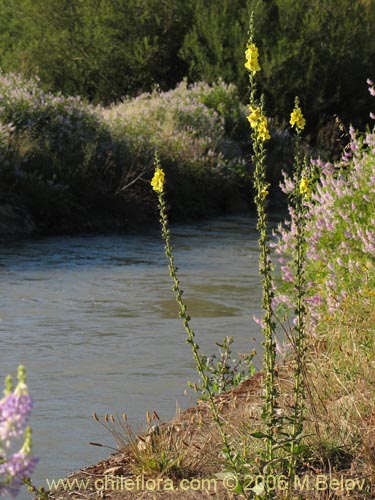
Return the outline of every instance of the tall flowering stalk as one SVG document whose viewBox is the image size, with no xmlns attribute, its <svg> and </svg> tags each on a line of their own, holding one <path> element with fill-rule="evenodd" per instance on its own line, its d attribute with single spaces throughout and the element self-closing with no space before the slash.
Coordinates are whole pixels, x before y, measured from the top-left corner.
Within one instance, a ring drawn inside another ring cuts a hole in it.
<svg viewBox="0 0 375 500">
<path fill-rule="evenodd" d="M 305 382 L 306 326 L 306 290 L 307 286 L 305 273 L 306 247 L 305 229 L 306 225 L 306 201 L 310 198 L 311 188 L 310 181 L 306 174 L 306 158 L 303 157 L 301 141 L 301 134 L 306 122 L 300 107 L 299 99 L 296 97 L 294 109 L 291 114 L 290 121 L 291 127 L 295 127 L 297 136 L 294 169 L 294 188 L 290 194 L 290 198 L 295 236 L 295 243 L 293 251 L 294 293 L 295 316 L 291 339 L 295 354 L 294 363 L 294 399 L 291 418 L 292 423 L 290 449 L 289 472 L 290 480 L 295 476 L 299 448 L 303 429 L 305 398 Z"/>
<path fill-rule="evenodd" d="M 157 193 L 159 206 L 162 235 L 165 247 L 165 254 L 168 260 L 168 266 L 170 275 L 173 281 L 173 290 L 176 295 L 176 300 L 179 307 L 179 315 L 182 320 L 187 336 L 186 342 L 190 344 L 195 362 L 197 371 L 202 381 L 201 386 L 208 400 L 212 413 L 213 419 L 217 426 L 224 446 L 224 453 L 228 463 L 234 473 L 238 473 L 237 455 L 233 453 L 229 440 L 222 423 L 219 410 L 215 401 L 214 395 L 210 381 L 206 371 L 205 362 L 205 356 L 200 354 L 198 345 L 195 338 L 195 333 L 190 325 L 190 316 L 188 313 L 186 305 L 182 297 L 183 293 L 177 273 L 177 269 L 174 263 L 174 258 L 170 238 L 170 234 L 166 207 L 164 195 L 165 174 L 160 164 L 159 156 L 156 152 L 154 161 L 155 171 L 151 184 L 153 190 Z M 241 481 L 238 481 L 237 489 L 239 493 L 244 493 Z"/>
<path fill-rule="evenodd" d="M 28 391 L 26 383 L 26 376 L 24 367 L 21 365 L 18 369 L 18 385 L 13 389 L 12 377 L 7 376 L 5 382 L 4 396 L 0 401 L 0 496 L 15 497 L 18 493 L 21 486 L 27 479 L 33 471 L 38 460 L 32 454 L 31 446 L 32 442 L 31 435 L 31 428 L 26 426 L 31 412 L 33 403 Z M 14 453 L 15 440 L 23 438 L 23 444 L 19 450 Z"/>
<path fill-rule="evenodd" d="M 245 54 L 246 60 L 245 66 L 249 71 L 250 100 L 248 120 L 252 130 L 253 155 L 252 159 L 255 165 L 254 181 L 255 197 L 255 202 L 257 210 L 257 229 L 259 233 L 260 260 L 259 265 L 263 288 L 262 303 L 264 314 L 262 321 L 262 329 L 264 337 L 264 361 L 265 383 L 265 394 L 263 410 L 263 416 L 267 429 L 265 436 L 266 446 L 266 461 L 270 464 L 274 458 L 274 431 L 277 424 L 276 411 L 276 397 L 275 362 L 276 358 L 275 325 L 272 305 L 273 295 L 272 266 L 270 256 L 270 248 L 268 232 L 267 201 L 269 193 L 269 184 L 266 179 L 266 166 L 265 161 L 266 157 L 265 142 L 270 139 L 268 120 L 264 113 L 264 101 L 263 97 L 258 101 L 256 95 L 256 89 L 255 74 L 261 70 L 258 60 L 258 50 L 253 40 L 254 36 L 253 21 L 253 16 L 250 23 L 250 35 Z"/>
<path fill-rule="evenodd" d="M 297 127 L 296 171 L 300 173 L 292 179 L 287 179 L 285 185 L 294 200 L 290 224 L 279 228 L 278 240 L 275 247 L 283 263 L 283 281 L 278 298 L 282 304 L 284 296 L 290 305 L 296 303 L 294 325 L 291 338 L 295 353 L 295 368 L 296 372 L 293 411 L 292 417 L 290 475 L 295 474 L 301 434 L 304 422 L 304 399 L 308 394 L 304 375 L 307 344 L 306 340 L 306 320 L 309 334 L 313 333 L 318 340 L 323 333 L 328 353 L 334 344 L 335 335 L 326 336 L 329 322 L 334 321 L 358 296 L 370 304 L 375 282 L 372 271 L 375 254 L 375 186 L 374 164 L 375 148 L 375 133 L 370 131 L 362 135 L 350 128 L 350 143 L 343 153 L 342 159 L 334 165 L 315 160 L 306 166 L 300 146 L 300 137 L 304 123 L 299 117 L 303 113 L 295 109 L 291 116 L 291 124 Z M 344 367 L 350 372 L 360 370 L 351 359 L 353 365 Z M 356 352 L 356 340 L 352 340 L 351 349 Z M 316 432 L 319 437 L 319 424 L 316 424 Z M 340 348 L 344 344 L 340 333 Z M 357 380 L 350 375 L 349 381 Z"/>
</svg>

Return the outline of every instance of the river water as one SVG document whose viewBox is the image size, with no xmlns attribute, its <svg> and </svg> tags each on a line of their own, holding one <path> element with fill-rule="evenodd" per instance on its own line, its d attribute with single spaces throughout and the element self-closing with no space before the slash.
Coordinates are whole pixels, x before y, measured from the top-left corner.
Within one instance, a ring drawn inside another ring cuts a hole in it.
<svg viewBox="0 0 375 500">
<path fill-rule="evenodd" d="M 114 235 L 47 238 L 4 243 L 0 245 L 0 275 L 2 290 L 0 317 L 0 381 L 9 373 L 15 373 L 20 362 L 26 366 L 30 391 L 34 399 L 34 409 L 32 419 L 34 452 L 40 459 L 34 478 L 37 484 L 46 486 L 46 479 L 63 478 L 75 469 L 94 463 L 107 456 L 110 450 L 89 445 L 90 440 L 114 447 L 113 437 L 91 418 L 93 410 L 99 415 L 127 413 L 131 422 L 137 427 L 145 423 L 145 412 L 155 409 L 163 420 L 174 417 L 176 405 L 185 408 L 194 404 L 194 395 L 184 395 L 187 380 L 196 380 L 190 348 L 185 342 L 185 333 L 180 320 L 169 277 L 162 242 L 158 231 L 153 230 L 140 235 Z M 199 345 L 206 354 L 218 352 L 216 344 L 226 335 L 234 336 L 233 352 L 260 351 L 260 331 L 252 316 L 260 314 L 260 280 L 258 274 L 258 250 L 254 219 L 242 216 L 215 219 L 190 225 L 172 225 L 172 240 L 181 283 Z M 24 491 L 19 498 L 31 498 Z"/>
</svg>

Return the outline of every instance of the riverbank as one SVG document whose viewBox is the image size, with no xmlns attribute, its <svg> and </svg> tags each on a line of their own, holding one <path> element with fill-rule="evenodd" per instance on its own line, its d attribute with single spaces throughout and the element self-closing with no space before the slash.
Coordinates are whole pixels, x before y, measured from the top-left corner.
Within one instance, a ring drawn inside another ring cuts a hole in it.
<svg viewBox="0 0 375 500">
<path fill-rule="evenodd" d="M 237 497 L 231 490 L 233 486 L 229 478 L 223 481 L 221 474 L 225 462 L 221 457 L 222 443 L 207 402 L 198 402 L 196 406 L 180 413 L 170 422 L 160 423 L 155 416 L 150 425 L 157 425 L 157 432 L 147 432 L 141 436 L 134 434 L 134 441 L 106 459 L 96 464 L 74 472 L 62 481 L 57 489 L 50 491 L 49 499 L 54 500 L 67 500 L 73 498 L 101 499 L 106 498 L 113 500 L 131 499 L 174 498 L 182 499 L 209 498 L 232 499 Z M 234 389 L 216 398 L 226 430 L 234 437 L 250 423 L 256 426 L 260 419 L 262 384 L 262 374 L 258 373 Z M 151 467 L 161 468 L 164 461 L 167 469 L 152 472 Z M 152 445 L 150 439 L 154 439 L 154 450 L 148 449 Z M 117 427 L 124 425 L 123 421 Z M 170 463 L 168 468 L 167 462 L 168 458 Z"/>
<path fill-rule="evenodd" d="M 0 190 L 0 240 L 13 240 L 37 237 L 66 235 L 71 236 L 83 234 L 91 235 L 100 234 L 116 234 L 139 233 L 154 228 L 159 229 L 159 217 L 154 197 L 138 202 L 121 199 L 113 199 L 107 203 L 105 207 L 92 207 L 91 211 L 77 208 L 76 212 L 67 216 L 58 216 L 52 212 L 43 219 L 35 215 L 23 198 L 19 196 L 13 196 Z M 245 215 L 250 218 L 255 217 L 255 207 L 250 204 L 248 198 L 239 190 L 227 188 L 227 192 L 219 193 L 219 197 L 215 199 L 210 198 L 200 201 L 200 207 L 191 210 L 183 201 L 176 198 L 172 201 L 175 211 L 170 210 L 170 218 L 173 223 L 187 224 L 219 217 Z M 287 206 L 285 198 L 275 193 L 270 203 L 270 218 L 280 221 L 288 218 Z"/>
<path fill-rule="evenodd" d="M 32 213 L 27 209 L 21 199 L 14 197 L 0 196 L 0 240 L 12 240 L 44 236 L 76 235 L 83 234 L 104 234 L 113 233 L 122 234 L 146 231 L 151 228 L 158 227 L 158 217 L 155 207 L 147 207 L 143 204 L 131 208 L 125 203 L 118 203 L 118 207 L 108 208 L 103 211 L 95 211 L 90 214 L 84 211 L 77 212 L 73 219 L 65 218 L 59 219 L 54 224 L 50 222 L 46 223 L 40 220 L 35 220 Z M 229 201 L 231 206 L 227 206 L 225 210 L 221 210 L 217 207 L 207 207 L 206 214 L 186 214 L 174 219 L 174 223 L 190 223 L 197 220 L 201 220 L 223 216 L 243 214 L 253 215 L 253 211 L 237 198 Z"/>
<path fill-rule="evenodd" d="M 149 432 L 140 435 L 124 430 L 128 426 L 111 415 L 102 420 L 112 428 L 122 432 L 130 441 L 116 453 L 94 465 L 75 471 L 50 490 L 49 500 L 68 500 L 72 498 L 121 500 L 170 498 L 175 500 L 217 498 L 223 500 L 232 500 L 244 497 L 235 492 L 236 479 L 228 470 L 222 457 L 222 442 L 207 402 L 199 402 L 194 406 L 179 414 L 171 422 L 161 423 L 154 414 L 149 423 Z M 342 450 L 335 455 L 325 449 L 322 455 L 313 457 L 301 465 L 291 493 L 287 491 L 286 474 L 278 476 L 275 489 L 279 499 L 297 498 L 304 500 L 332 499 L 350 498 L 354 500 L 370 500 L 375 498 L 370 476 L 364 462 Z M 258 373 L 236 388 L 215 398 L 220 412 L 222 422 L 232 444 L 239 446 L 243 455 L 254 456 L 255 463 L 261 460 L 259 439 L 252 438 L 251 434 L 261 429 L 262 424 L 261 413 L 262 409 L 263 373 Z M 280 412 L 293 392 L 293 380 L 290 367 L 285 365 L 278 368 L 278 388 L 283 400 Z M 249 473 L 247 486 L 250 499 L 257 497 L 252 489 L 262 476 Z M 333 398 L 326 401 L 326 411 L 331 412 L 338 404 Z M 371 432 L 371 439 L 375 438 L 375 431 L 370 423 L 366 430 Z"/>
</svg>

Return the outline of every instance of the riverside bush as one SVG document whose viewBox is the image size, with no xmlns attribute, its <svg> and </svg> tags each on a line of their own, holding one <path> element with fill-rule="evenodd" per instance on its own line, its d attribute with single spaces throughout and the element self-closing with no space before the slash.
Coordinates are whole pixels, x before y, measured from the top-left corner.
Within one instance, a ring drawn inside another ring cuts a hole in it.
<svg viewBox="0 0 375 500">
<path fill-rule="evenodd" d="M 158 151 L 162 164 L 168 175 L 168 202 L 171 206 L 171 217 L 176 218 L 183 216 L 201 216 L 230 207 L 234 199 L 246 199 L 248 195 L 246 187 L 250 182 L 250 175 L 247 164 L 251 149 L 251 141 L 248 134 L 247 109 L 241 102 L 236 86 L 220 81 L 212 86 L 202 82 L 189 85 L 184 80 L 173 90 L 166 92 L 155 90 L 151 93 L 144 93 L 134 99 L 130 97 L 121 103 L 101 110 L 105 119 L 110 124 L 113 135 L 119 138 L 125 136 L 132 156 L 137 159 L 134 177 L 152 169 L 154 154 L 154 150 Z M 294 141 L 288 133 L 273 130 L 269 148 L 271 161 L 277 157 L 277 162 L 270 164 L 271 182 L 274 188 L 281 179 L 281 167 L 289 171 L 292 164 L 290 157 Z M 237 207 L 241 208 L 247 205 L 243 200 Z"/>
<path fill-rule="evenodd" d="M 87 104 L 79 97 L 65 97 L 44 92 L 38 85 L 37 79 L 25 81 L 15 74 L 6 75 L 2 74 L 0 78 L 1 97 L 0 104 L 2 119 L 4 123 L 11 123 L 17 136 L 22 142 L 20 149 L 23 155 L 22 166 L 18 173 L 19 175 L 31 173 L 46 182 L 57 185 L 65 185 L 72 189 L 81 189 L 80 181 L 90 176 L 92 167 L 98 177 L 107 169 L 109 159 L 114 153 L 116 148 L 108 129 L 95 108 Z"/>
<path fill-rule="evenodd" d="M 116 189 L 122 177 L 122 171 L 129 163 L 125 138 L 120 143 L 112 137 L 108 127 L 96 109 L 86 103 L 79 97 L 65 97 L 45 92 L 40 88 L 37 80 L 25 80 L 14 74 L 0 74 L 0 108 L 3 124 L 8 127 L 8 151 L 13 152 L 7 164 L 1 163 L 1 180 L 10 186 L 10 190 L 21 197 L 42 229 L 52 230 L 56 227 L 73 226 L 80 213 L 85 217 L 87 210 L 94 209 Z"/>
<path fill-rule="evenodd" d="M 173 208 L 172 212 L 174 217 L 184 214 L 199 216 L 224 206 L 233 195 L 233 189 L 240 189 L 240 183 L 247 176 L 244 156 L 248 145 L 243 132 L 246 125 L 246 114 L 234 85 L 227 85 L 222 82 L 211 86 L 203 83 L 189 85 L 182 81 L 174 90 L 163 92 L 156 90 L 151 93 L 144 93 L 134 99 L 129 98 L 123 102 L 108 109 L 103 109 L 103 116 L 112 128 L 112 133 L 117 137 L 126 136 L 131 154 L 137 159 L 137 168 L 139 172 L 152 170 L 154 152 L 157 148 L 171 186 L 169 202 Z"/>
</svg>

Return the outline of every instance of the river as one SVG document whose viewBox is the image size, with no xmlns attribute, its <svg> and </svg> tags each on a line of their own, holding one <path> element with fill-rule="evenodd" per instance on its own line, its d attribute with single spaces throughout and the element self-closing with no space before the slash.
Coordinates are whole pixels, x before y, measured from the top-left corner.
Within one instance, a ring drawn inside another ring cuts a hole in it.
<svg viewBox="0 0 375 500">
<path fill-rule="evenodd" d="M 0 381 L 9 373 L 15 373 L 20 362 L 26 366 L 30 391 L 35 401 L 32 420 L 34 452 L 40 459 L 34 478 L 38 485 L 46 486 L 46 479 L 63 478 L 75 469 L 94 463 L 108 455 L 111 450 L 89 446 L 90 440 L 114 447 L 114 439 L 91 416 L 94 410 L 98 415 L 127 413 L 130 421 L 137 427 L 145 424 L 145 412 L 155 409 L 164 421 L 173 417 L 177 406 L 185 408 L 194 404 L 194 394 L 184 395 L 187 380 L 196 380 L 190 348 L 185 342 L 185 333 L 178 314 L 159 231 L 152 230 L 140 235 L 119 235 L 56 237 L 4 243 L 0 245 L 0 275 L 2 287 L 0 318 L 1 341 L 0 360 Z M 216 344 L 226 335 L 234 336 L 233 352 L 247 352 L 255 348 L 259 353 L 261 344 L 259 326 L 252 320 L 253 314 L 259 315 L 261 293 L 258 272 L 258 252 L 255 219 L 243 216 L 232 216 L 186 225 L 174 225 L 171 229 L 176 263 L 198 343 L 206 355 L 218 352 Z M 22 492 L 20 500 L 30 499 L 32 495 Z"/>
</svg>

